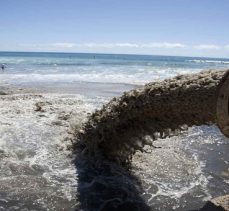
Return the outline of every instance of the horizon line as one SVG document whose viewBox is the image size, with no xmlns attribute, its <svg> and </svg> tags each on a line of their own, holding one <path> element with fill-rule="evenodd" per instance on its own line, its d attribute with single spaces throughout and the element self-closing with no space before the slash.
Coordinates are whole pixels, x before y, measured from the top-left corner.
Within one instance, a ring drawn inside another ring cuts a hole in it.
<svg viewBox="0 0 229 211">
<path fill-rule="evenodd" d="M 90 54 L 107 55 L 118 55 L 135 56 L 153 56 L 158 57 L 162 56 L 167 57 L 180 57 L 197 58 L 204 58 L 221 59 L 229 59 L 229 56 L 228 58 L 224 57 L 218 57 L 200 56 L 193 56 L 175 55 L 168 55 L 150 54 L 144 54 L 126 53 L 105 53 L 87 52 L 73 52 L 55 51 L 1 51 L 0 49 L 0 53 L 51 53 L 55 54 L 55 53 L 59 54 L 63 53 L 64 54 Z"/>
</svg>

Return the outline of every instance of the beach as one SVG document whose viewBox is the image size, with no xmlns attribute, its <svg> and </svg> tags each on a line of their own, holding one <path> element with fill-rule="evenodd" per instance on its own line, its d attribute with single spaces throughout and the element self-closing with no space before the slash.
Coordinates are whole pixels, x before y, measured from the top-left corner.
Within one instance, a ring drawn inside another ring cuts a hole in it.
<svg viewBox="0 0 229 211">
<path fill-rule="evenodd" d="M 182 73 L 194 73 L 206 69 L 228 67 L 227 60 L 208 59 L 200 58 L 136 57 L 130 56 L 96 55 L 96 60 L 90 55 L 55 55 L 33 54 L 23 55 L 14 53 L 10 55 L 1 55 L 0 60 L 7 65 L 6 71 L 0 75 L 0 126 L 0 169 L 0 209 L 7 210 L 27 209 L 32 210 L 79 210 L 82 203 L 88 203 L 91 209 L 107 209 L 109 198 L 104 198 L 104 193 L 108 196 L 115 192 L 129 203 L 141 204 L 146 210 L 148 206 L 153 210 L 195 210 L 203 206 L 206 201 L 212 198 L 229 193 L 228 150 L 228 139 L 224 137 L 216 126 L 206 126 L 192 127 L 186 132 L 177 137 L 159 139 L 153 143 L 157 148 L 149 148 L 150 153 L 138 153 L 133 157 L 131 175 L 115 166 L 109 167 L 109 173 L 102 176 L 83 166 L 84 160 L 75 161 L 76 156 L 73 152 L 72 147 L 74 141 L 74 131 L 82 125 L 90 114 L 104 105 L 114 97 L 121 96 L 124 91 L 142 87 L 145 83 L 172 77 Z M 119 203 L 120 199 L 113 197 L 114 202 Z"/>
</svg>

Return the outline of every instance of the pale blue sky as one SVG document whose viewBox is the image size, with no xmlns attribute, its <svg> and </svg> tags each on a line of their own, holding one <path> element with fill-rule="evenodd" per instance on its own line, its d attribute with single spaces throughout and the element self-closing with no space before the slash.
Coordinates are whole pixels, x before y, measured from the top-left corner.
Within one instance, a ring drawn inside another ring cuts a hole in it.
<svg viewBox="0 0 229 211">
<path fill-rule="evenodd" d="M 46 51 L 79 52 L 122 53 L 175 55 L 203 56 L 224 57 L 229 57 L 229 0 L 0 0 L 0 51 Z"/>
</svg>

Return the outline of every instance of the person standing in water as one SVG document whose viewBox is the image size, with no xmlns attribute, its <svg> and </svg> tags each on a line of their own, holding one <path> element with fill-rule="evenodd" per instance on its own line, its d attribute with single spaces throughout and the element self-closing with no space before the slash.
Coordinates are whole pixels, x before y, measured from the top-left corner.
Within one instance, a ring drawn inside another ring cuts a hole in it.
<svg viewBox="0 0 229 211">
<path fill-rule="evenodd" d="M 1 68 L 4 73 L 5 67 L 5 65 L 3 64 L 1 64 Z"/>
</svg>

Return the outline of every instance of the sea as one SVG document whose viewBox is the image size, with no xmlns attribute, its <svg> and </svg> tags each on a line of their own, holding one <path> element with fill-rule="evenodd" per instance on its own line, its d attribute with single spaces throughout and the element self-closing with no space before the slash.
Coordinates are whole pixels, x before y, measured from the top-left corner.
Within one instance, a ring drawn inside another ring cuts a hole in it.
<svg viewBox="0 0 229 211">
<path fill-rule="evenodd" d="M 12 84 L 45 83 L 77 83 L 81 82 L 92 83 L 115 84 L 130 84 L 141 85 L 156 80 L 160 80 L 180 74 L 193 73 L 206 69 L 225 68 L 229 68 L 229 59 L 206 58 L 190 57 L 160 56 L 134 55 L 109 54 L 67 53 L 33 53 L 1 52 L 0 55 L 0 64 L 5 64 L 6 68 L 5 73 L 1 75 L 1 83 L 6 82 Z"/>
<path fill-rule="evenodd" d="M 56 113 L 61 108 L 61 116 L 64 110 L 74 114 L 73 125 L 86 121 L 87 115 L 84 113 L 92 113 L 95 109 L 99 109 L 112 98 L 121 96 L 123 92 L 140 87 L 147 83 L 173 77 L 179 74 L 189 74 L 212 69 L 229 69 L 229 59 L 221 58 L 137 55 L 82 53 L 8 52 L 0 52 L 0 64 L 4 65 L 4 70 L 0 70 L 0 92 L 2 87 L 26 90 L 31 90 L 44 95 L 47 110 L 50 109 L 50 116 L 45 119 L 45 114 L 35 117 L 31 109 L 34 99 L 29 96 L 26 102 L 14 100 L 21 97 L 19 93 L 12 101 L 12 106 L 4 102 L 0 102 L 0 159 L 0 210 L 109 210 L 109 202 L 118 205 L 125 203 L 121 210 L 137 210 L 136 206 L 130 204 L 142 203 L 151 210 L 159 210 L 166 211 L 175 210 L 179 211 L 199 209 L 208 200 L 217 196 L 229 194 L 229 139 L 223 136 L 217 127 L 205 125 L 191 128 L 185 133 L 177 137 L 162 139 L 155 141 L 156 148 L 152 149 L 150 153 L 138 153 L 133 159 L 131 172 L 126 172 L 121 168 L 119 173 L 116 166 L 113 173 L 103 177 L 97 172 L 86 168 L 82 165 L 75 165 L 74 156 L 68 148 L 59 146 L 64 145 L 63 137 L 65 126 L 61 125 L 60 134 L 56 134 L 55 127 L 50 126 L 50 121 L 54 121 Z M 111 177 L 121 180 L 121 184 L 126 195 L 116 191 L 113 184 L 120 184 L 115 182 L 110 186 Z M 50 106 L 53 102 L 59 105 L 58 109 Z M 103 187 L 109 194 L 104 199 Z M 36 100 L 41 96 L 35 96 Z"/>
</svg>

